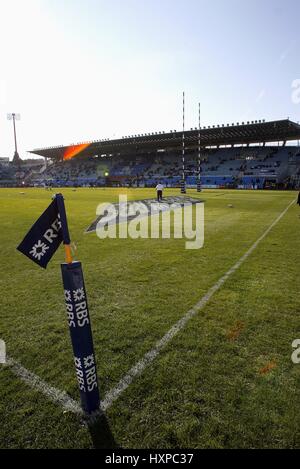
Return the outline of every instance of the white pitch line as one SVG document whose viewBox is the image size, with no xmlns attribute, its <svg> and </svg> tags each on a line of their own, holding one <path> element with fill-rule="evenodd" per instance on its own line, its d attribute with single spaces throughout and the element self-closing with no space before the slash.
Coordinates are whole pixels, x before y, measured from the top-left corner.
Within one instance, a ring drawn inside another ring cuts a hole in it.
<svg viewBox="0 0 300 469">
<path fill-rule="evenodd" d="M 135 365 L 129 371 L 119 382 L 116 387 L 107 394 L 101 404 L 101 409 L 99 414 L 108 410 L 111 406 L 131 384 L 135 378 L 141 375 L 144 371 L 155 359 L 160 353 L 169 343 L 204 306 L 209 302 L 212 297 L 223 285 L 232 274 L 239 268 L 284 216 L 295 201 L 292 201 L 264 233 L 225 275 L 220 278 L 219 280 L 193 308 L 188 311 L 185 316 L 176 323 L 156 344 L 153 349 L 146 353 L 142 359 Z M 12 358 L 7 358 L 7 365 L 15 375 L 31 387 L 42 393 L 52 401 L 59 405 L 67 411 L 83 417 L 85 415 L 79 403 L 73 399 L 66 393 L 48 384 L 35 374 L 25 368 Z M 92 416 L 91 420 L 96 416 Z"/>
<path fill-rule="evenodd" d="M 158 341 L 152 350 L 145 354 L 143 358 L 135 365 L 130 370 L 119 382 L 116 387 L 107 394 L 101 405 L 101 409 L 105 412 L 121 395 L 128 388 L 135 378 L 141 375 L 144 371 L 155 359 L 160 353 L 169 343 L 186 325 L 210 300 L 215 293 L 219 290 L 228 279 L 245 261 L 270 232 L 286 214 L 295 201 L 292 201 L 288 206 L 269 227 L 264 233 L 224 276 L 219 279 L 219 280 L 195 306 L 187 312 L 185 316 L 181 319 L 166 333 L 162 339 Z"/>
<path fill-rule="evenodd" d="M 7 358 L 6 362 L 6 366 L 8 366 L 13 373 L 32 388 L 40 392 L 47 397 L 52 401 L 57 404 L 58 404 L 67 411 L 81 416 L 85 415 L 79 403 L 71 398 L 68 394 L 56 388 L 51 386 L 45 382 L 39 377 L 35 374 L 31 372 L 24 367 L 12 358 Z"/>
</svg>

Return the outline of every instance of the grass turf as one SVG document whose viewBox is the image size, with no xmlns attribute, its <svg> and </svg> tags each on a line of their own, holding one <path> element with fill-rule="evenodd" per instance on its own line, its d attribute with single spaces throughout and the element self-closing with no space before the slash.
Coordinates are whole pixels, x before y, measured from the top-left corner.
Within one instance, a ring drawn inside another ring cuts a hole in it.
<svg viewBox="0 0 300 469">
<path fill-rule="evenodd" d="M 6 367 L 0 367 L 0 448 L 82 448 L 105 447 L 142 448 L 229 448 L 233 447 L 300 448 L 300 413 L 298 409 L 300 368 L 291 363 L 292 343 L 300 334 L 299 326 L 300 300 L 299 295 L 300 229 L 299 208 L 294 205 L 242 266 L 215 295 L 209 303 L 164 350 L 161 354 L 109 409 L 105 419 L 95 428 L 89 429 L 75 416 L 68 413 L 22 382 Z M 72 238 L 77 244 L 77 257 L 83 264 L 91 315 L 102 397 L 115 386 L 122 377 L 207 291 L 253 244 L 295 197 L 293 192 L 206 191 L 200 196 L 205 202 L 205 246 L 200 251 L 185 251 L 184 240 L 99 240 L 95 234 L 84 234 L 84 230 L 94 220 L 97 205 L 102 202 L 116 202 L 120 191 L 113 189 L 64 189 Z M 64 305 L 60 271 L 63 253 L 61 248 L 45 272 L 14 249 L 50 200 L 50 193 L 39 189 L 24 190 L 0 189 L 1 250 L 0 283 L 1 304 L 0 337 L 6 341 L 9 355 L 50 384 L 79 399 Z M 132 200 L 151 198 L 154 191 L 142 190 L 121 190 Z M 178 195 L 178 191 L 169 190 L 167 195 Z M 194 190 L 187 194 L 197 196 Z"/>
</svg>

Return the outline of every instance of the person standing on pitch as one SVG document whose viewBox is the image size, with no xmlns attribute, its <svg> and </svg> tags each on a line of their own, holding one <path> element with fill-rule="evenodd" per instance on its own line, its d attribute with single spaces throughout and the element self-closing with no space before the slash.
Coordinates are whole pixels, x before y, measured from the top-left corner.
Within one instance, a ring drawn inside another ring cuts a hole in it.
<svg viewBox="0 0 300 469">
<path fill-rule="evenodd" d="M 157 197 L 157 201 L 160 202 L 162 201 L 163 195 L 164 186 L 159 182 L 157 186 L 156 185 Z"/>
<path fill-rule="evenodd" d="M 300 193 L 299 191 L 297 204 L 300 206 Z"/>
</svg>

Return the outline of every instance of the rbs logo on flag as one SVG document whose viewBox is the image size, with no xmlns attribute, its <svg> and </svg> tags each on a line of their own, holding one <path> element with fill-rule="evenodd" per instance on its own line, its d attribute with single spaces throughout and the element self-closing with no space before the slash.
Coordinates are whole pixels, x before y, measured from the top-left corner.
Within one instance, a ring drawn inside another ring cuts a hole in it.
<svg viewBox="0 0 300 469">
<path fill-rule="evenodd" d="M 48 264 L 63 240 L 60 218 L 56 201 L 55 199 L 33 226 L 17 249 L 42 268 L 46 268 Z"/>
</svg>

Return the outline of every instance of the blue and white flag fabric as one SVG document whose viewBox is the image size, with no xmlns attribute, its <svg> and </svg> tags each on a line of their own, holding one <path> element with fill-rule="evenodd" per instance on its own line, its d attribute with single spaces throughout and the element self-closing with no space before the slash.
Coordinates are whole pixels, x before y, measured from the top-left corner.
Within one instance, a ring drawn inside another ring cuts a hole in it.
<svg viewBox="0 0 300 469">
<path fill-rule="evenodd" d="M 16 249 L 19 251 L 41 267 L 46 269 L 49 262 L 59 247 L 63 240 L 60 218 L 56 200 L 54 200 L 32 227 L 21 243 Z"/>
</svg>

